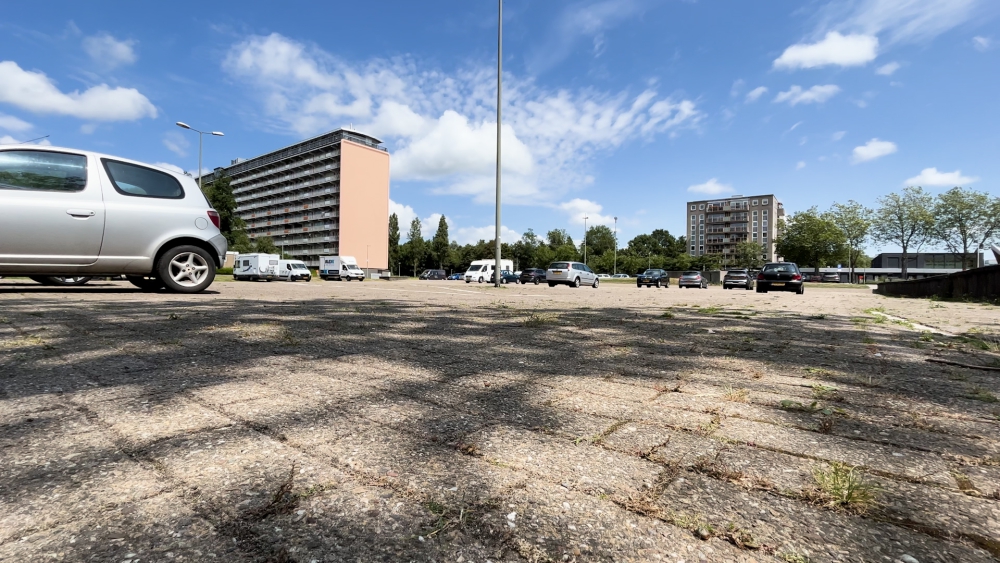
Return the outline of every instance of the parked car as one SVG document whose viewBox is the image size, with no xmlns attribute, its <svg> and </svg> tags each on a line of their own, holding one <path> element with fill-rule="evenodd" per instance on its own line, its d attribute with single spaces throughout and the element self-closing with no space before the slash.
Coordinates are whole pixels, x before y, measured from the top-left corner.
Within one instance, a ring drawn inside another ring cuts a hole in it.
<svg viewBox="0 0 1000 563">
<path fill-rule="evenodd" d="M 519 278 L 512 272 L 505 270 L 501 271 L 500 284 L 512 283 L 519 284 Z M 495 283 L 495 274 L 491 274 L 489 282 L 491 283 Z"/>
<path fill-rule="evenodd" d="M 139 162 L 89 151 L 43 146 L 0 146 L 0 275 L 29 277 L 49 283 L 78 284 L 92 276 L 125 276 L 130 283 L 144 290 L 166 289 L 181 293 L 198 293 L 210 286 L 226 255 L 227 243 L 219 229 L 220 219 L 191 177 Z"/>
<path fill-rule="evenodd" d="M 591 285 L 596 289 L 599 285 L 600 281 L 596 274 L 585 264 L 577 262 L 552 262 L 546 272 L 546 280 L 551 288 L 558 284 L 566 284 L 575 287 L 579 287 L 582 285 Z"/>
<path fill-rule="evenodd" d="M 771 290 L 778 291 L 794 291 L 798 294 L 803 294 L 805 287 L 803 282 L 803 278 L 796 263 L 789 262 L 766 264 L 757 278 L 757 293 L 766 293 Z"/>
<path fill-rule="evenodd" d="M 614 279 L 628 279 L 631 277 L 627 274 L 623 273 L 622 273 L 612 275 L 613 280 Z"/>
<path fill-rule="evenodd" d="M 815 273 L 804 276 L 805 281 L 810 282 L 823 282 L 823 275 L 818 273 Z"/>
<path fill-rule="evenodd" d="M 663 287 L 669 287 L 669 275 L 667 271 L 660 269 L 647 269 L 636 278 L 637 287 L 641 288 L 644 284 L 647 287 L 654 286 L 658 288 Z"/>
<path fill-rule="evenodd" d="M 734 287 L 740 287 L 747 290 L 752 290 L 755 284 L 755 280 L 750 274 L 748 270 L 728 270 L 723 279 L 723 289 L 731 289 Z"/>
<path fill-rule="evenodd" d="M 546 280 L 546 270 L 538 268 L 530 268 L 522 271 L 519 277 L 520 284 L 534 283 L 536 285 Z"/>
<path fill-rule="evenodd" d="M 278 275 L 278 279 L 284 279 L 294 281 L 301 279 L 307 281 L 311 281 L 311 272 L 304 262 L 296 260 L 287 260 L 279 259 Z"/>
<path fill-rule="evenodd" d="M 418 280 L 443 280 L 447 278 L 446 270 L 440 269 L 427 269 L 418 276 Z"/>
<path fill-rule="evenodd" d="M 708 280 L 701 272 L 695 271 L 688 271 L 682 273 L 678 280 L 678 287 L 683 288 L 693 287 L 707 289 L 709 284 Z"/>
<path fill-rule="evenodd" d="M 447 277 L 447 280 L 462 280 L 464 277 L 464 272 L 456 272 Z"/>
<path fill-rule="evenodd" d="M 597 277 L 601 279 L 610 279 L 611 277 L 611 275 L 604 273 L 600 273 L 602 274 L 597 274 Z"/>
<path fill-rule="evenodd" d="M 824 282 L 841 283 L 841 275 L 838 273 L 831 272 L 827 273 L 822 273 L 822 281 Z"/>
</svg>

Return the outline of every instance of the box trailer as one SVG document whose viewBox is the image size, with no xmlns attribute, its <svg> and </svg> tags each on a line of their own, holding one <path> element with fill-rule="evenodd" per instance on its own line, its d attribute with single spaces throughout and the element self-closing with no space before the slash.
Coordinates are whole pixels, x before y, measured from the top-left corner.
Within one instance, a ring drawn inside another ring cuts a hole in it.
<svg viewBox="0 0 1000 563">
<path fill-rule="evenodd" d="M 278 269 L 278 278 L 282 280 L 295 281 L 301 279 L 307 281 L 311 281 L 311 272 L 305 263 L 299 260 L 279 260 Z"/>
<path fill-rule="evenodd" d="M 320 260 L 319 275 L 322 280 L 350 281 L 355 279 L 362 282 L 366 274 L 359 267 L 354 257 L 350 256 L 321 256 Z"/>
<path fill-rule="evenodd" d="M 269 281 L 275 279 L 278 275 L 278 271 L 280 256 L 274 254 L 253 253 L 249 254 L 241 254 L 237 255 L 235 264 L 233 271 L 234 280 L 241 281 L 247 280 L 251 281 L 263 279 Z"/>
<path fill-rule="evenodd" d="M 493 274 L 496 263 L 495 259 L 490 259 L 486 260 L 477 260 L 472 262 L 466 272 L 464 278 L 467 284 L 475 281 L 479 283 L 488 282 Z M 501 259 L 501 271 L 513 271 L 513 261 L 508 259 Z"/>
</svg>

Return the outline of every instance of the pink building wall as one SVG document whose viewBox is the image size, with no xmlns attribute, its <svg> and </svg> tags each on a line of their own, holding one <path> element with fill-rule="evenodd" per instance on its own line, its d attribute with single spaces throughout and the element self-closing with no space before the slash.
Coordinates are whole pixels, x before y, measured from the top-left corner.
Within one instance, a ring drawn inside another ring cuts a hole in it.
<svg viewBox="0 0 1000 563">
<path fill-rule="evenodd" d="M 339 255 L 355 257 L 360 268 L 388 269 L 389 163 L 389 153 L 344 140 L 341 144 L 340 185 Z"/>
</svg>

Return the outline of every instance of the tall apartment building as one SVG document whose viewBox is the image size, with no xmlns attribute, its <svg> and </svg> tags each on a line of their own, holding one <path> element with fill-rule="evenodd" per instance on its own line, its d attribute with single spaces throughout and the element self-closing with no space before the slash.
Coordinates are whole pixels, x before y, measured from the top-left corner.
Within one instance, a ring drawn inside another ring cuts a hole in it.
<svg viewBox="0 0 1000 563">
<path fill-rule="evenodd" d="M 733 257 L 736 245 L 741 242 L 748 241 L 760 243 L 766 249 L 763 255 L 764 261 L 774 261 L 778 259 L 774 250 L 774 241 L 778 234 L 778 220 L 784 217 L 784 207 L 773 194 L 750 196 L 731 196 L 721 199 L 694 201 L 687 203 L 687 235 L 690 256 L 698 256 L 708 254 L 721 254 L 723 267 L 733 264 Z"/>
<path fill-rule="evenodd" d="M 247 231 L 251 239 L 268 236 L 286 253 L 315 267 L 321 255 L 353 255 L 363 269 L 388 269 L 389 154 L 377 138 L 351 131 L 339 129 L 254 158 L 233 160 L 230 166 L 216 169 L 210 179 L 221 172 L 229 176 L 238 207 L 237 214 L 247 223 Z"/>
</svg>

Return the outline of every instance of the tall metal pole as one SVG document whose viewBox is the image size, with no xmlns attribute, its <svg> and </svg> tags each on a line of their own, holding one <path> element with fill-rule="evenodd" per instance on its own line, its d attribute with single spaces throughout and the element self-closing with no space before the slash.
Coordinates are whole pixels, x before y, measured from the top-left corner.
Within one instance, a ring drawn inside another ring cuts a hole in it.
<svg viewBox="0 0 1000 563">
<path fill-rule="evenodd" d="M 495 253 L 494 284 L 497 289 L 501 286 L 501 158 L 501 128 L 502 74 L 502 4 L 503 0 L 498 0 L 498 50 L 497 85 L 497 147 L 496 170 Z"/>
<path fill-rule="evenodd" d="M 615 249 L 614 254 L 614 268 L 613 272 L 616 276 L 617 272 L 617 218 L 615 215 L 614 220 L 615 227 L 614 234 Z"/>
<path fill-rule="evenodd" d="M 589 219 L 589 215 L 584 217 L 585 229 L 583 244 L 584 263 L 586 266 L 587 260 L 587 220 Z"/>
<path fill-rule="evenodd" d="M 203 189 L 202 188 L 202 151 L 202 132 L 199 131 L 199 167 L 198 174 L 199 190 Z"/>
</svg>

